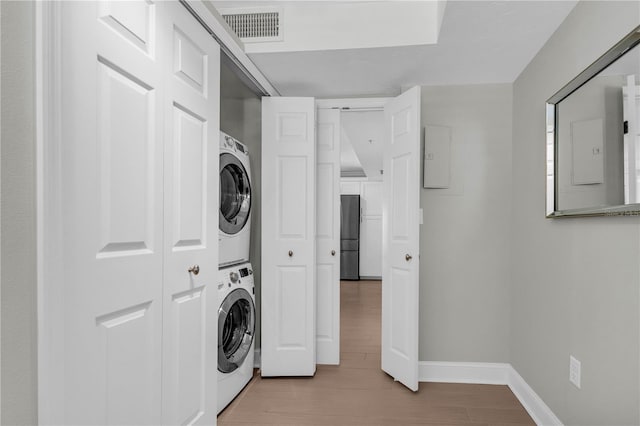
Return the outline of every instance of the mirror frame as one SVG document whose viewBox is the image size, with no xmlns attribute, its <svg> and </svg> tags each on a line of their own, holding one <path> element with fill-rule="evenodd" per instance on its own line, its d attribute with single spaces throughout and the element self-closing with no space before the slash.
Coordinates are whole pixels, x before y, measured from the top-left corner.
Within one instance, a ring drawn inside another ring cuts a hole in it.
<svg viewBox="0 0 640 426">
<path fill-rule="evenodd" d="M 556 124 L 558 120 L 556 105 L 581 87 L 618 59 L 640 43 L 640 25 L 631 32 L 551 97 L 546 101 L 546 115 L 547 125 L 545 136 L 549 133 L 553 133 L 553 151 L 551 155 L 547 150 L 545 167 L 548 167 L 549 163 L 553 163 L 553 185 L 546 185 L 546 218 L 597 216 L 640 216 L 640 203 L 619 205 L 586 207 L 577 209 L 557 210 L 558 201 L 556 188 L 557 184 L 558 165 L 554 160 L 558 153 L 558 135 L 556 131 Z M 549 180 L 549 175 L 545 172 L 545 177 Z M 545 138 L 545 148 L 547 143 Z"/>
</svg>

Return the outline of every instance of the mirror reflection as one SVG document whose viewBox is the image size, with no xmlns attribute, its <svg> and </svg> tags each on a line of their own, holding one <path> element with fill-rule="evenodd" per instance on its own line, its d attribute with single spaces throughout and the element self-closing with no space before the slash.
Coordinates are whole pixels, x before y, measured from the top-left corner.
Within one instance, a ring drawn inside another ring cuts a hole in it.
<svg viewBox="0 0 640 426">
<path fill-rule="evenodd" d="M 576 215 L 639 214 L 640 209 L 640 148 L 638 135 L 640 131 L 640 47 L 637 43 L 638 31 L 625 38 L 636 47 L 627 46 L 622 53 L 619 45 L 615 46 L 607 59 L 607 54 L 559 92 L 549 102 L 547 112 L 547 212 L 550 217 Z M 587 75 L 590 69 L 593 76 Z"/>
</svg>

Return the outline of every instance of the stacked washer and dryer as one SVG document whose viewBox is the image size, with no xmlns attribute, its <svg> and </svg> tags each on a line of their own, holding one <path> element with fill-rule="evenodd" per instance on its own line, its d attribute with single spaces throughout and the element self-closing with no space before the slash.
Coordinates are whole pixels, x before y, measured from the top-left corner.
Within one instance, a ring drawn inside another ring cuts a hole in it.
<svg viewBox="0 0 640 426">
<path fill-rule="evenodd" d="M 218 312 L 218 413 L 224 409 L 240 392 L 252 378 L 254 359 L 254 338 L 256 318 L 253 271 L 249 262 L 251 218 L 251 178 L 248 149 L 245 145 L 221 131 L 220 144 L 220 196 L 219 219 L 219 266 L 218 295 L 220 304 Z"/>
</svg>

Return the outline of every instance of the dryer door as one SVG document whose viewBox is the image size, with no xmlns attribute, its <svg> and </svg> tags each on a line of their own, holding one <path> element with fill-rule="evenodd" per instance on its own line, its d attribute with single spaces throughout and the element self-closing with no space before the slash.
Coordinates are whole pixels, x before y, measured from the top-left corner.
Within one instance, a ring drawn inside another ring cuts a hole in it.
<svg viewBox="0 0 640 426">
<path fill-rule="evenodd" d="M 251 191 L 249 175 L 240 160 L 234 155 L 227 153 L 220 154 L 220 196 L 219 227 L 221 231 L 227 234 L 236 234 L 243 228 L 249 218 L 251 206 Z"/>
<path fill-rule="evenodd" d="M 245 289 L 239 288 L 229 293 L 220 306 L 218 314 L 218 370 L 224 373 L 229 373 L 240 367 L 250 351 L 254 336 L 255 326 L 255 305 L 251 296 Z"/>
</svg>

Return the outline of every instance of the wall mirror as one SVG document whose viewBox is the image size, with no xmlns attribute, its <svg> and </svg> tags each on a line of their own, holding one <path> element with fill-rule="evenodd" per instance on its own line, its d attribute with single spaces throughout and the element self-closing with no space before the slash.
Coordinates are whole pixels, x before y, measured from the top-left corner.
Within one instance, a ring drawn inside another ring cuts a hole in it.
<svg viewBox="0 0 640 426">
<path fill-rule="evenodd" d="M 628 35 L 549 99 L 547 104 L 547 217 L 640 215 L 640 25 Z"/>
</svg>

